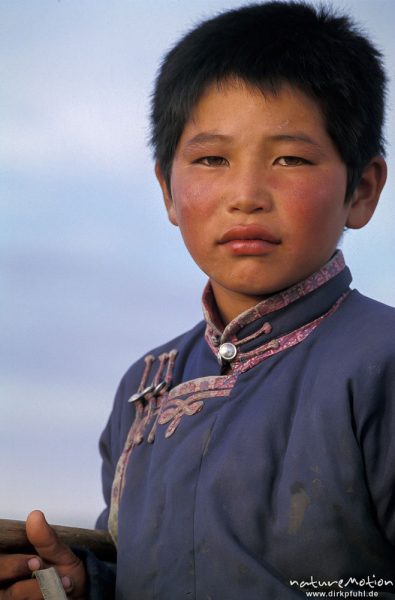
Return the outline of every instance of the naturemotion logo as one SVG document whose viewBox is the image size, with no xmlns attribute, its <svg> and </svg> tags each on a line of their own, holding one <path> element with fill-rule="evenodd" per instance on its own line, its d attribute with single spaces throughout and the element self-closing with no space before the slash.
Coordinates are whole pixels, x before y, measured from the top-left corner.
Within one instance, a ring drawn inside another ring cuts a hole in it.
<svg viewBox="0 0 395 600">
<path fill-rule="evenodd" d="M 374 575 L 368 575 L 366 578 L 352 577 L 334 580 L 323 579 L 321 580 L 312 576 L 308 579 L 304 580 L 290 580 L 290 585 L 298 588 L 305 593 L 306 597 L 315 598 L 379 598 L 380 591 L 387 590 L 394 587 L 394 581 L 382 578 L 378 578 Z"/>
</svg>

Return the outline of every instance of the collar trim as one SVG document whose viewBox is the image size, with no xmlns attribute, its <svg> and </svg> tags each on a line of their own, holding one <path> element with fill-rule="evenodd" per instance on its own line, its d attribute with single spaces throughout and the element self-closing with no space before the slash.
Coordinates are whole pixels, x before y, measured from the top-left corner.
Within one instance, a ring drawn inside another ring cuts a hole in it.
<svg viewBox="0 0 395 600">
<path fill-rule="evenodd" d="M 255 306 L 242 313 L 233 320 L 224 328 L 222 326 L 211 285 L 209 281 L 203 292 L 202 300 L 204 317 L 207 323 L 205 335 L 206 340 L 213 352 L 217 353 L 218 345 L 227 340 L 236 340 L 236 334 L 243 328 L 253 322 L 269 314 L 286 307 L 314 291 L 332 279 L 345 269 L 345 262 L 342 252 L 338 250 L 329 262 L 325 264 L 322 268 L 301 282 L 262 301 Z M 269 323 L 265 323 L 247 339 L 253 339 L 264 333 L 268 333 Z M 246 339 L 240 341 L 245 344 Z"/>
</svg>

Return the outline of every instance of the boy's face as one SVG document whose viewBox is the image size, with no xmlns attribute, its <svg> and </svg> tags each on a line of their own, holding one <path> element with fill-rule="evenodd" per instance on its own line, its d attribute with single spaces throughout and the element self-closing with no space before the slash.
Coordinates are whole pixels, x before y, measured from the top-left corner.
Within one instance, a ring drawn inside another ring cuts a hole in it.
<svg viewBox="0 0 395 600">
<path fill-rule="evenodd" d="M 235 81 L 211 86 L 198 102 L 192 117 L 186 125 L 176 151 L 171 174 L 171 196 L 167 190 L 161 174 L 157 171 L 163 190 L 170 220 L 179 226 L 186 245 L 195 261 L 210 278 L 217 301 L 225 322 L 267 296 L 297 283 L 319 269 L 332 255 L 353 208 L 353 202 L 345 202 L 347 175 L 346 168 L 328 134 L 318 104 L 296 89 L 284 85 L 276 95 L 268 94 L 264 97 L 260 91 Z"/>
</svg>

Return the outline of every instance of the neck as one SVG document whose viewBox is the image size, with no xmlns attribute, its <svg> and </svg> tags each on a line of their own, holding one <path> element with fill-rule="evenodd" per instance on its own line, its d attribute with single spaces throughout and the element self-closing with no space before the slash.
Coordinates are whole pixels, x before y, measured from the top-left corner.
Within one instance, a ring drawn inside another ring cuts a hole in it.
<svg viewBox="0 0 395 600">
<path fill-rule="evenodd" d="M 267 298 L 267 296 L 251 296 L 228 290 L 227 289 L 217 285 L 215 281 L 211 281 L 211 284 L 217 308 L 223 324 L 225 326 L 242 313 L 256 305 L 263 300 Z"/>
</svg>

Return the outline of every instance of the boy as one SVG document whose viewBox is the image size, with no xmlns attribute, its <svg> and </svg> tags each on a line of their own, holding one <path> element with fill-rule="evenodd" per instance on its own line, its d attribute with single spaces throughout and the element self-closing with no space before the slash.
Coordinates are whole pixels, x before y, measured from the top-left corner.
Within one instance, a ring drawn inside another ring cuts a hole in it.
<svg viewBox="0 0 395 600">
<path fill-rule="evenodd" d="M 139 600 L 160 599 L 241 600 L 302 598 L 308 588 L 333 595 L 375 593 L 374 597 L 395 598 L 395 544 L 393 408 L 395 393 L 395 311 L 350 290 L 351 276 L 337 247 L 344 228 L 362 228 L 374 213 L 386 177 L 382 132 L 385 79 L 378 51 L 347 19 L 301 3 L 271 2 L 225 13 L 197 27 L 174 47 L 164 60 L 155 88 L 152 115 L 156 170 L 170 221 L 179 227 L 189 252 L 210 280 L 203 294 L 204 321 L 187 333 L 152 351 L 131 367 L 120 384 L 112 414 L 101 440 L 104 491 L 108 507 L 97 526 L 109 529 L 118 548 L 116 597 Z M 54 540 L 37 512 L 28 521 L 28 535 L 39 546 L 40 566 L 55 563 L 71 597 L 111 597 L 111 582 L 107 588 L 90 557 L 87 564 L 89 584 L 81 562 Z M 13 585 L 16 595 L 24 584 L 31 595 L 5 597 L 35 597 L 34 583 L 23 581 Z"/>
</svg>

